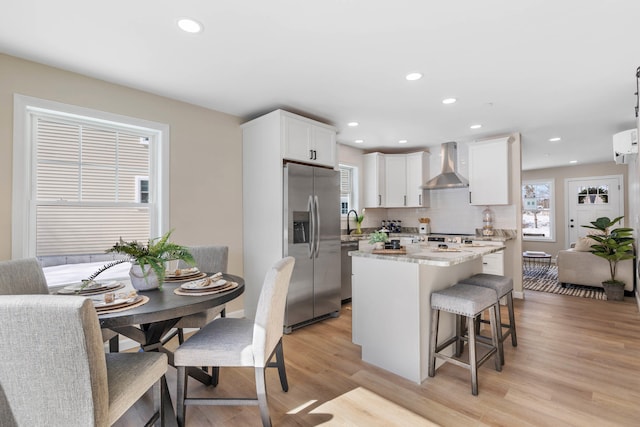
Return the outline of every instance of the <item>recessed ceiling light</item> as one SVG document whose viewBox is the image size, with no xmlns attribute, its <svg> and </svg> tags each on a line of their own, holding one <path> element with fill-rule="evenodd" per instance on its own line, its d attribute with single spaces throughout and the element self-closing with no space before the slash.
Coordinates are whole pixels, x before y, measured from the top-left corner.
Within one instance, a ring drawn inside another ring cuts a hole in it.
<svg viewBox="0 0 640 427">
<path fill-rule="evenodd" d="M 189 33 L 199 33 L 203 31 L 203 25 L 198 22 L 192 19 L 188 18 L 180 18 L 177 23 L 178 27 L 182 30 Z"/>
<path fill-rule="evenodd" d="M 572 160 L 568 162 L 571 164 L 575 164 L 579 162 L 576 160 Z"/>
<path fill-rule="evenodd" d="M 357 145 L 358 144 L 364 143 L 364 140 L 362 139 L 358 139 L 354 141 Z"/>
<path fill-rule="evenodd" d="M 405 144 L 409 141 L 402 139 L 404 140 L 399 140 L 398 143 L 401 144 Z"/>
<path fill-rule="evenodd" d="M 557 142 L 561 140 L 561 138 L 559 137 L 553 137 L 548 140 L 551 142 Z"/>
<path fill-rule="evenodd" d="M 443 105 L 444 104 L 452 104 L 456 102 L 458 100 L 455 98 L 446 98 L 442 100 Z"/>
<path fill-rule="evenodd" d="M 406 75 L 406 79 L 410 81 L 413 81 L 421 79 L 423 75 L 422 74 L 417 72 L 413 72 Z"/>
<path fill-rule="evenodd" d="M 347 125 L 350 127 L 355 127 L 359 125 L 359 123 L 354 121 L 355 122 L 349 122 Z"/>
<path fill-rule="evenodd" d="M 480 124 L 473 124 L 475 125 L 471 125 L 470 128 L 471 129 L 479 129 L 483 126 Z"/>
</svg>

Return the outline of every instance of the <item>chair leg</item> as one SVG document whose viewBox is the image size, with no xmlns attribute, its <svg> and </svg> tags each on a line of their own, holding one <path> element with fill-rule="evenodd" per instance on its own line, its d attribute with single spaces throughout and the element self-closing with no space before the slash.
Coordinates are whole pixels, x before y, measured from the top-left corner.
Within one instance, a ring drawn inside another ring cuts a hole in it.
<svg viewBox="0 0 640 427">
<path fill-rule="evenodd" d="M 182 328 L 178 328 L 177 332 L 178 336 L 179 344 L 183 344 L 184 342 L 184 335 L 183 330 Z"/>
<path fill-rule="evenodd" d="M 468 329 L 468 337 L 469 341 L 468 345 L 469 353 L 469 365 L 471 377 L 472 387 L 472 393 L 474 396 L 478 395 L 477 367 L 476 342 L 476 320 L 475 316 L 468 317 L 469 326 Z"/>
<path fill-rule="evenodd" d="M 496 348 L 496 352 L 494 356 L 495 366 L 496 371 L 500 372 L 504 363 L 500 355 L 499 347 L 502 343 L 498 332 L 501 327 L 498 318 L 497 311 L 500 310 L 499 302 L 490 308 L 490 317 L 492 340 L 492 345 Z"/>
<path fill-rule="evenodd" d="M 428 373 L 429 377 L 435 377 L 435 366 L 436 356 L 435 356 L 437 344 L 438 327 L 439 317 L 439 310 L 435 309 L 432 309 L 432 314 L 430 335 L 429 354 L 429 364 Z"/>
<path fill-rule="evenodd" d="M 211 385 L 214 387 L 218 386 L 219 380 L 220 367 L 212 367 L 211 380 Z"/>
<path fill-rule="evenodd" d="M 288 392 L 288 384 L 285 367 L 283 351 L 282 339 L 281 338 L 275 349 L 276 362 L 278 370 L 280 380 L 283 391 Z"/>
<path fill-rule="evenodd" d="M 517 341 L 516 330 L 514 310 L 513 299 L 513 292 L 510 292 L 507 296 L 507 303 L 509 318 L 510 332 L 511 336 L 512 346 L 517 347 Z"/>
<path fill-rule="evenodd" d="M 499 358 L 502 366 L 505 362 L 503 345 L 501 315 L 500 301 L 498 300 L 497 304 L 494 307 L 495 316 L 495 320 L 497 328 L 494 330 L 492 330 L 492 335 L 497 332 L 497 338 Z"/>
<path fill-rule="evenodd" d="M 264 427 L 271 427 L 271 422 L 267 400 L 266 384 L 265 375 L 265 368 L 255 367 L 255 376 L 257 396 L 258 404 L 262 421 Z"/>
<path fill-rule="evenodd" d="M 154 417 L 159 416 L 154 424 L 155 425 L 160 426 L 164 426 L 164 400 L 162 390 L 162 378 L 153 385 L 152 389 L 153 401 L 154 413 Z"/>
<path fill-rule="evenodd" d="M 119 351 L 119 335 L 115 335 L 117 336 L 111 338 L 109 341 L 109 352 L 112 353 L 118 353 Z"/>
<path fill-rule="evenodd" d="M 187 391 L 187 371 L 185 366 L 177 366 L 177 408 L 176 412 L 178 427 L 185 427 L 185 419 L 186 411 L 185 402 Z"/>
<path fill-rule="evenodd" d="M 224 307 L 220 313 L 220 317 L 224 318 L 225 316 L 226 318 L 226 306 L 225 309 Z"/>
</svg>

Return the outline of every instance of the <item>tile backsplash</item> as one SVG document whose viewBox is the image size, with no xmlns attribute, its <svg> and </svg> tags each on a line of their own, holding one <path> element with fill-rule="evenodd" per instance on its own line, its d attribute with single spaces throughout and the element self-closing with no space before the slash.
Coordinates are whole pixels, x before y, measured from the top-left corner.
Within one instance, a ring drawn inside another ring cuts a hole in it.
<svg viewBox="0 0 640 427">
<path fill-rule="evenodd" d="M 370 228 L 380 227 L 382 220 L 397 220 L 402 221 L 402 227 L 418 228 L 418 218 L 427 217 L 431 218 L 431 230 L 432 234 L 440 233 L 475 234 L 477 228 L 482 228 L 482 212 L 486 206 L 475 206 L 469 205 L 467 188 L 431 190 L 431 203 L 429 208 L 374 208 L 366 209 L 363 227 Z M 504 206 L 490 206 L 494 213 L 494 229 L 516 229 L 515 219 L 519 217 L 515 211 L 515 205 L 508 205 Z"/>
</svg>

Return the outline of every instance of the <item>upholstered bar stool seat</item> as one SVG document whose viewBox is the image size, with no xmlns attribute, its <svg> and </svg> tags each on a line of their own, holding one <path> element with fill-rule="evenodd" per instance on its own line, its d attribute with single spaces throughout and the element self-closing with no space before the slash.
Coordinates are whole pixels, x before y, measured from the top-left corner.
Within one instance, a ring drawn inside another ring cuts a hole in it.
<svg viewBox="0 0 640 427">
<path fill-rule="evenodd" d="M 499 357 L 498 344 L 496 311 L 499 309 L 495 291 L 487 288 L 458 283 L 451 287 L 431 294 L 431 303 L 432 313 L 430 337 L 430 360 L 428 376 L 435 377 L 435 363 L 437 358 L 470 370 L 473 396 L 478 394 L 477 369 L 487 360 L 493 356 L 496 370 L 501 371 L 502 363 Z M 488 345 L 476 340 L 476 330 L 475 325 L 479 314 L 488 309 L 490 310 L 490 314 L 492 334 L 492 343 Z M 438 345 L 439 316 L 441 311 L 452 313 L 456 315 L 456 326 L 454 336 Z M 460 359 L 462 340 L 468 340 L 469 355 L 468 362 Z M 487 345 L 488 350 L 479 360 L 477 356 L 477 344 Z M 466 318 L 469 325 L 468 336 L 463 335 L 462 317 Z M 442 351 L 453 344 L 455 344 L 454 356 L 445 355 Z"/>
<path fill-rule="evenodd" d="M 503 324 L 502 321 L 499 306 L 497 312 L 497 321 L 500 326 L 498 332 L 500 358 L 504 364 L 504 356 L 503 343 L 509 335 L 511 338 L 512 346 L 517 346 L 517 340 L 513 300 L 513 278 L 500 275 L 481 273 L 459 281 L 462 283 L 492 289 L 495 291 L 498 300 L 505 298 L 508 310 L 509 324 Z M 502 328 L 507 328 L 507 331 L 503 333 Z M 479 339 L 486 339 L 486 337 L 479 336 Z M 481 319 L 481 322 L 487 322 Z"/>
</svg>

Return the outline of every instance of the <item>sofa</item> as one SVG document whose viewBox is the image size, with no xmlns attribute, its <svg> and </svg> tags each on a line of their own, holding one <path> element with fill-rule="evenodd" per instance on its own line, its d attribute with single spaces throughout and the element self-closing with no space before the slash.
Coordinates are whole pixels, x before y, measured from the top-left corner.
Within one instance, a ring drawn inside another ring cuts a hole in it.
<svg viewBox="0 0 640 427">
<path fill-rule="evenodd" d="M 611 279 L 609 264 L 607 260 L 593 254 L 589 250 L 592 243 L 585 239 L 582 239 L 571 245 L 571 249 L 559 250 L 557 257 L 558 281 L 562 284 L 570 284 L 583 285 L 597 287 L 602 287 L 602 282 Z M 635 258 L 618 262 L 616 274 L 616 279 L 625 282 L 625 291 L 633 292 L 635 285 Z"/>
</svg>

